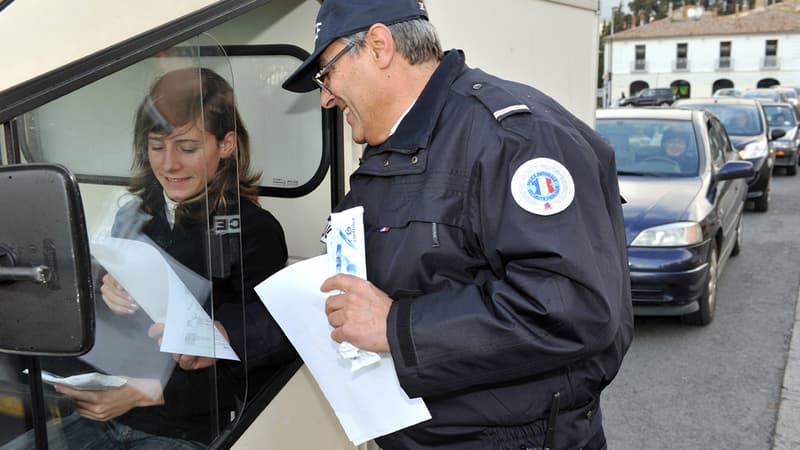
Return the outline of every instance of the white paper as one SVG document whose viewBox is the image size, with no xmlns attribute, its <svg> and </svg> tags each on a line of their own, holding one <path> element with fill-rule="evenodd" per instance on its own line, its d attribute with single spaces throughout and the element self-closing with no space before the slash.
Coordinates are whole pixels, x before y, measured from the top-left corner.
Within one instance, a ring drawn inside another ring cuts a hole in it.
<svg viewBox="0 0 800 450">
<path fill-rule="evenodd" d="M 338 358 L 336 352 L 338 344 L 329 337 L 332 329 L 328 323 L 324 308 L 327 295 L 318 289 L 330 274 L 326 254 L 290 265 L 258 285 L 255 289 L 260 298 L 294 346 L 311 372 L 334 411 L 349 439 L 356 445 L 432 418 L 422 398 L 409 398 L 399 383 L 391 355 L 382 353 L 380 362 L 353 372 L 349 361 Z"/>
<path fill-rule="evenodd" d="M 42 381 L 51 384 L 60 384 L 65 385 L 82 390 L 106 390 L 121 387 L 127 383 L 127 379 L 123 377 L 107 375 L 96 372 L 85 373 L 67 377 L 62 377 L 46 371 L 41 371 Z M 27 374 L 29 370 L 25 369 L 22 373 Z"/>
<path fill-rule="evenodd" d="M 91 253 L 105 269 L 109 273 L 119 282 L 154 322 L 164 323 L 164 331 L 160 349 L 163 352 L 234 360 L 239 361 L 238 357 L 194 296 L 157 249 L 147 243 L 135 240 L 106 237 L 92 240 L 90 244 Z"/>
</svg>

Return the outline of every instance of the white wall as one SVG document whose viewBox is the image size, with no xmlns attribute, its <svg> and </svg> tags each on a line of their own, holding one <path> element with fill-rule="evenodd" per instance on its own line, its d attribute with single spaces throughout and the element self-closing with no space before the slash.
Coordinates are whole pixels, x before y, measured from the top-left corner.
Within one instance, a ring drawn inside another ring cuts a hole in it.
<svg viewBox="0 0 800 450">
<path fill-rule="evenodd" d="M 612 85 L 611 100 L 618 100 L 623 91 L 628 96 L 630 83 L 639 80 L 645 81 L 652 87 L 669 87 L 670 83 L 679 79 L 686 80 L 691 84 L 691 97 L 711 96 L 714 81 L 723 78 L 730 79 L 737 88 L 755 88 L 759 80 L 772 77 L 785 86 L 800 85 L 800 33 L 792 34 L 765 34 L 691 37 L 656 39 L 629 40 L 606 43 L 606 55 L 609 55 L 609 46 L 613 44 Z M 778 58 L 779 68 L 775 70 L 761 70 L 761 62 L 765 53 L 765 42 L 772 39 L 778 40 Z M 732 41 L 732 70 L 717 70 L 716 65 L 721 41 Z M 678 43 L 688 43 L 688 71 L 674 71 L 673 66 L 676 56 Z M 632 72 L 636 45 L 646 45 L 647 72 L 638 73 Z"/>
</svg>

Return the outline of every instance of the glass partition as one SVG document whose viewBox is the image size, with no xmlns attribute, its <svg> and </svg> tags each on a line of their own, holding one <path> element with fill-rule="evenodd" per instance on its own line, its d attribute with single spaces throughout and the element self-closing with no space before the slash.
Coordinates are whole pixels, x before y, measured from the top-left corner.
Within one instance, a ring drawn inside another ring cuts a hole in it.
<svg viewBox="0 0 800 450">
<path fill-rule="evenodd" d="M 207 36 L 202 36 L 138 63 L 17 118 L 23 162 L 52 162 L 62 164 L 79 177 L 95 267 L 93 281 L 96 294 L 96 345 L 89 353 L 77 358 L 42 358 L 42 367 L 50 381 L 44 386 L 51 448 L 120 447 L 135 440 L 155 448 L 167 443 L 203 449 L 236 423 L 248 399 L 281 365 L 295 360 L 295 353 L 252 289 L 255 285 L 285 265 L 288 252 L 280 223 L 258 205 L 259 173 L 251 167 L 253 140 L 246 125 L 254 114 L 236 107 L 234 72 L 225 51 Z M 34 447 L 22 360 L 4 355 L 0 361 L 0 387 L 16 400 L 5 403 L 0 396 L 0 449 Z M 279 175 L 270 173 L 268 185 L 303 183 L 310 177 L 284 168 Z M 252 117 L 253 124 L 264 118 Z"/>
</svg>

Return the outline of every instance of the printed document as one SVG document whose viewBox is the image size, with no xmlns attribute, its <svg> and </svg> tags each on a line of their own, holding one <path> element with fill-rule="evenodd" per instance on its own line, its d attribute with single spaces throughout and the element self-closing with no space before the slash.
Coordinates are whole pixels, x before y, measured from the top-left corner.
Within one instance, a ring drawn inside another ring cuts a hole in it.
<svg viewBox="0 0 800 450">
<path fill-rule="evenodd" d="M 334 411 L 348 437 L 356 446 L 375 438 L 432 418 L 422 398 L 410 399 L 400 386 L 390 354 L 380 354 L 380 362 L 352 372 L 350 361 L 337 356 L 338 344 L 330 338 L 331 329 L 325 313 L 325 301 L 329 294 L 320 291 L 320 287 L 325 279 L 333 274 L 329 268 L 326 254 L 288 266 L 261 283 L 255 289 L 260 298 L 294 346 L 311 372 Z"/>
<path fill-rule="evenodd" d="M 154 322 L 165 323 L 160 350 L 164 352 L 234 360 L 239 361 L 238 357 L 189 289 L 181 280 L 159 250 L 147 243 L 135 240 L 105 237 L 92 240 L 90 244 L 91 253 L 97 260 L 127 291 Z"/>
</svg>

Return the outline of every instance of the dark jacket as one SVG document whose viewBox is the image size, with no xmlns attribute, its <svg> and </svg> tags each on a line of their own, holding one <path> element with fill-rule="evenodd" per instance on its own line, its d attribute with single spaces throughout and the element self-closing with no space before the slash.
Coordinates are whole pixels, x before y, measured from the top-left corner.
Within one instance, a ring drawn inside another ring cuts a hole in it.
<svg viewBox="0 0 800 450">
<path fill-rule="evenodd" d="M 259 283 L 283 267 L 287 259 L 287 250 L 283 231 L 278 221 L 267 211 L 244 199 L 226 211 L 216 211 L 211 217 L 205 218 L 205 205 L 201 201 L 188 209 L 189 220 L 180 221 L 171 229 L 165 217 L 163 196 L 160 188 L 144 195 L 147 210 L 152 212 L 152 216 L 143 212 L 138 201 L 124 205 L 117 214 L 111 236 L 149 240 L 178 263 L 211 283 L 213 296 L 200 300 L 208 313 L 225 327 L 235 351 L 247 364 L 248 372 L 271 370 L 274 366 L 291 360 L 295 355 L 292 347 L 253 289 Z M 100 356 L 105 359 L 116 358 L 117 374 L 136 377 L 160 377 L 164 386 L 165 405 L 133 409 L 115 420 L 139 430 L 153 434 L 209 443 L 216 433 L 214 423 L 219 419 L 222 427 L 228 422 L 242 399 L 245 391 L 245 365 L 231 361 L 221 361 L 213 368 L 185 371 L 176 365 L 170 354 L 160 353 L 156 342 L 146 335 L 152 320 L 141 310 L 131 316 L 113 314 L 98 295 L 97 313 L 98 317 L 97 347 L 110 334 L 127 336 L 130 342 L 123 347 L 118 343 Z M 215 218 L 235 217 L 240 207 L 241 232 L 231 232 L 231 225 L 223 226 L 220 234 L 214 231 Z M 166 379 L 160 374 L 166 366 Z M 246 330 L 243 324 L 243 313 L 246 318 Z"/>
<path fill-rule="evenodd" d="M 350 178 L 351 190 L 336 210 L 364 205 L 368 279 L 395 300 L 388 318 L 388 337 L 400 384 L 410 397 L 423 397 L 432 414 L 432 419 L 376 440 L 385 450 L 426 448 L 491 449 L 541 446 L 553 393 L 560 392 L 560 410 L 555 443 L 557 448 L 576 448 L 585 444 L 601 390 L 615 377 L 632 337 L 632 314 L 625 235 L 613 150 L 600 136 L 550 98 L 528 86 L 503 80 L 466 66 L 461 51 L 449 51 L 411 110 L 385 144 L 365 147 L 361 165 Z M 535 158 L 554 160 L 567 168 L 574 183 L 574 199 L 564 211 L 551 215 L 537 215 L 522 208 L 511 194 L 512 178 L 521 165 Z"/>
</svg>

